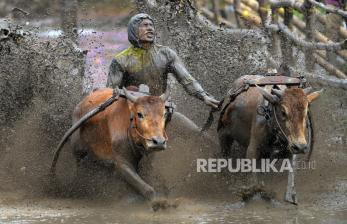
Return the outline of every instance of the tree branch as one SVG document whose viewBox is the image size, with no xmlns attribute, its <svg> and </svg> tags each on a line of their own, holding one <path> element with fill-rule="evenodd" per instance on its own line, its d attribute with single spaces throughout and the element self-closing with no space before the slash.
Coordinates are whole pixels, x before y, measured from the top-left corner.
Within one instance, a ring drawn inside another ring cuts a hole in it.
<svg viewBox="0 0 347 224">
<path fill-rule="evenodd" d="M 202 13 L 203 14 L 211 20 L 214 18 L 214 13 L 209 10 L 206 8 L 202 8 L 200 9 Z M 232 23 L 227 20 L 223 19 L 225 18 L 219 17 L 218 20 L 222 25 L 223 23 L 226 27 L 235 28 L 236 28 Z M 218 23 L 217 25 L 219 25 Z"/>
<path fill-rule="evenodd" d="M 288 66 L 293 73 L 300 74 L 305 76 L 309 82 L 325 86 L 327 86 L 335 88 L 340 88 L 346 90 L 347 90 L 347 80 L 345 79 L 339 79 L 335 77 L 322 74 L 306 72 L 301 70 L 297 70 L 290 66 Z M 270 56 L 268 58 L 269 65 L 270 64 L 279 71 L 280 66 L 281 65 Z"/>
<path fill-rule="evenodd" d="M 276 8 L 283 7 L 292 7 L 300 11 L 303 11 L 303 4 L 297 1 L 289 0 L 280 1 L 276 0 L 270 0 L 269 3 L 272 7 Z M 317 7 L 319 7 L 327 11 L 328 12 L 337 14 L 345 18 L 347 18 L 347 12 L 335 7 L 329 6 L 326 5 L 320 2 L 318 2 L 314 0 L 308 0 L 311 4 Z"/>
<path fill-rule="evenodd" d="M 270 4 L 272 8 L 289 7 L 291 7 L 297 10 L 302 11 L 303 11 L 303 4 L 297 1 L 289 0 L 280 1 L 274 0 L 270 0 L 269 3 Z"/>
<path fill-rule="evenodd" d="M 319 7 L 327 11 L 328 12 L 337 14 L 345 18 L 347 18 L 347 12 L 337 8 L 325 5 L 325 4 L 318 2 L 314 0 L 307 0 L 313 5 Z"/>
<path fill-rule="evenodd" d="M 322 57 L 318 54 L 314 53 L 313 56 L 314 60 L 321 66 L 326 70 L 332 74 L 333 74 L 337 77 L 343 79 L 347 79 L 347 76 L 340 70 L 336 68 Z"/>
<path fill-rule="evenodd" d="M 264 24 L 266 29 L 269 29 L 275 32 L 281 32 L 286 35 L 288 39 L 289 39 L 295 44 L 306 49 L 313 49 L 320 50 L 335 51 L 340 50 L 347 49 L 347 40 L 341 41 L 343 42 L 333 43 L 315 43 L 306 41 L 298 37 L 287 28 L 283 23 L 279 22 L 277 23 L 279 24 L 271 24 L 271 11 L 268 11 L 267 19 L 266 20 L 265 24 Z"/>
</svg>

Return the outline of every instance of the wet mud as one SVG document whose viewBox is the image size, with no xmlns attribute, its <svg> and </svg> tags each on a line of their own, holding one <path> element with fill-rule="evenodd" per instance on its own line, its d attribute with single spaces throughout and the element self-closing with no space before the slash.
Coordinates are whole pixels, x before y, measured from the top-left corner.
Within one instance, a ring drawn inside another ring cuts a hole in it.
<svg viewBox="0 0 347 224">
<path fill-rule="evenodd" d="M 243 185 L 244 178 L 241 174 L 219 173 L 196 173 L 196 158 L 219 158 L 219 149 L 214 138 L 207 138 L 197 133 L 195 129 L 188 126 L 178 117 L 174 117 L 168 128 L 168 132 L 170 144 L 167 150 L 150 155 L 142 160 L 140 169 L 141 175 L 172 203 L 177 203 L 179 207 L 153 212 L 150 202 L 147 202 L 119 178 L 116 173 L 112 174 L 104 170 L 91 171 L 87 179 L 83 181 L 74 179 L 74 162 L 67 146 L 59 162 L 58 171 L 60 184 L 55 193 L 48 192 L 38 186 L 45 186 L 44 181 L 37 185 L 20 186 L 16 185 L 16 181 L 22 182 L 31 178 L 26 172 L 37 172 L 18 169 L 22 175 L 17 174 L 16 179 L 8 173 L 12 180 L 7 181 L 8 189 L 2 183 L 0 207 L 0 220 L 4 223 L 140 223 L 148 222 L 153 223 L 284 223 L 345 223 L 347 216 L 347 182 L 345 168 L 347 160 L 345 132 L 345 127 L 334 119 L 342 120 L 346 118 L 346 96 L 335 90 L 328 90 L 311 106 L 315 127 L 315 146 L 312 159 L 315 163 L 314 169 L 302 169 L 298 171 L 297 188 L 299 205 L 292 205 L 283 201 L 283 197 L 287 179 L 286 174 L 271 173 L 264 176 L 266 190 L 274 194 L 274 198 L 269 201 L 262 200 L 258 194 L 247 203 L 242 202 L 239 192 Z M 42 157 L 36 157 L 27 152 L 20 155 L 31 158 L 32 163 L 43 163 Z M 10 158 L 18 158 L 18 154 L 12 154 Z M 331 111 L 332 106 L 337 109 Z"/>
</svg>

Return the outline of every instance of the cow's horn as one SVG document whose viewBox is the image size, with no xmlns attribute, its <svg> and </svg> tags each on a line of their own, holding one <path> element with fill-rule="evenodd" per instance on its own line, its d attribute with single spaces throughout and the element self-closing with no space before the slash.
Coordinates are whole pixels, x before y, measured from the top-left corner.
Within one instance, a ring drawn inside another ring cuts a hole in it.
<svg viewBox="0 0 347 224">
<path fill-rule="evenodd" d="M 167 101 L 170 95 L 171 89 L 171 85 L 170 84 L 168 85 L 167 86 L 165 93 L 160 96 L 160 97 L 165 103 Z"/>
<path fill-rule="evenodd" d="M 257 84 L 256 87 L 258 90 L 263 96 L 263 97 L 267 100 L 272 104 L 274 104 L 278 102 L 279 100 L 280 99 L 276 96 L 271 94 L 264 89 L 260 87 Z"/>
<path fill-rule="evenodd" d="M 137 98 L 129 93 L 125 87 L 123 87 L 124 94 L 127 99 L 134 103 L 135 102 Z"/>
<path fill-rule="evenodd" d="M 308 94 L 312 91 L 312 87 L 308 87 L 304 89 L 304 93 L 307 95 Z"/>
<path fill-rule="evenodd" d="M 273 89 L 271 90 L 273 94 L 280 98 L 283 96 L 283 90 Z"/>
</svg>

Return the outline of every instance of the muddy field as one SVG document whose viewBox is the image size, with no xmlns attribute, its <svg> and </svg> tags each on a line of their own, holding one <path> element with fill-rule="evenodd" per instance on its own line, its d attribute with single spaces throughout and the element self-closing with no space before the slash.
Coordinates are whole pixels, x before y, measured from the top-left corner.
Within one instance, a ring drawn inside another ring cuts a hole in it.
<svg viewBox="0 0 347 224">
<path fill-rule="evenodd" d="M 170 140 L 169 148 L 165 151 L 154 154 L 142 160 L 141 175 L 152 184 L 173 203 L 179 207 L 153 213 L 150 204 L 145 201 L 116 176 L 118 174 L 110 175 L 102 171 L 92 171 L 87 180 L 76 180 L 74 162 L 69 147 L 65 148 L 58 167 L 58 171 L 60 183 L 52 188 L 46 177 L 52 153 L 34 148 L 39 144 L 42 135 L 38 134 L 39 124 L 33 124 L 30 111 L 27 116 L 13 124 L 12 146 L 4 151 L 1 158 L 0 219 L 1 223 L 142 223 L 277 223 L 347 223 L 347 180 L 346 165 L 347 161 L 346 142 L 346 111 L 347 96 L 343 90 L 327 89 L 320 99 L 311 106 L 315 127 L 315 146 L 313 155 L 314 169 L 305 169 L 299 170 L 297 185 L 299 205 L 291 205 L 283 201 L 286 179 L 286 174 L 266 174 L 264 177 L 267 190 L 276 194 L 274 199 L 268 202 L 256 197 L 246 204 L 240 200 L 239 191 L 243 184 L 243 176 L 238 174 L 220 173 L 196 173 L 196 158 L 219 158 L 219 148 L 212 129 L 210 139 L 189 130 L 181 120 L 175 117 L 168 127 L 168 133 Z"/>
<path fill-rule="evenodd" d="M 196 158 L 220 158 L 214 123 L 207 135 L 201 135 L 186 125 L 179 116 L 175 116 L 168 127 L 169 145 L 167 150 L 145 157 L 141 162 L 140 174 L 176 207 L 154 212 L 149 204 L 121 180 L 116 173 L 109 173 L 102 170 L 91 170 L 83 180 L 75 178 L 75 164 L 68 144 L 64 149 L 58 165 L 58 182 L 53 184 L 48 181 L 47 175 L 55 146 L 70 124 L 71 109 L 81 98 L 83 93 L 104 85 L 108 66 L 114 54 L 127 46 L 126 29 L 123 25 L 98 29 L 85 29 L 80 36 L 78 48 L 67 40 L 55 37 L 59 31 L 53 29 L 41 30 L 33 36 L 25 37 L 19 42 L 12 39 L 0 42 L 1 107 L 0 175 L 0 223 L 186 223 L 288 223 L 292 224 L 321 223 L 347 223 L 347 95 L 345 90 L 326 87 L 321 97 L 311 105 L 315 136 L 314 152 L 311 159 L 314 166 L 309 169 L 304 167 L 298 171 L 297 188 L 299 205 L 292 205 L 282 201 L 287 180 L 286 174 L 269 173 L 263 176 L 267 191 L 273 193 L 273 200 L 265 201 L 257 196 L 247 203 L 241 201 L 240 192 L 245 178 L 242 174 L 218 173 L 196 173 Z M 208 90 L 218 98 L 222 98 L 231 82 L 237 77 L 264 69 L 267 40 L 260 31 L 223 32 L 189 24 L 183 18 L 162 18 L 159 12 L 152 12 L 155 16 L 160 34 L 159 42 L 175 48 L 193 73 Z M 176 83 L 173 97 L 178 104 L 177 109 L 199 125 L 207 118 L 208 108 L 198 101 L 184 93 L 182 87 Z M 169 23 L 172 29 L 164 28 Z M 322 88 L 312 83 L 315 88 Z M 186 31 L 194 28 L 192 33 Z"/>
<path fill-rule="evenodd" d="M 243 176 L 224 173 L 210 174 L 196 173 L 195 158 L 218 157 L 218 146 L 211 141 L 194 135 L 187 140 L 186 135 L 190 133 L 181 129 L 183 125 L 175 118 L 169 127 L 170 147 L 166 150 L 143 160 L 142 175 L 174 203 L 178 204 L 178 208 L 171 208 L 163 211 L 153 212 L 150 205 L 129 188 L 115 176 L 106 175 L 102 172 L 92 173 L 87 181 L 81 182 L 74 179 L 74 168 L 73 160 L 67 149 L 60 161 L 58 172 L 61 181 L 59 189 L 53 194 L 46 191 L 46 181 L 38 178 L 36 183 L 30 183 L 32 176 L 26 172 L 36 172 L 30 169 L 40 166 L 34 163 L 47 163 L 40 160 L 41 156 L 32 152 L 12 153 L 7 153 L 7 160 L 15 160 L 20 168 L 21 157 L 31 157 L 30 162 L 34 164 L 24 170 L 19 169 L 16 176 L 8 175 L 8 181 L 2 177 L 2 181 L 0 206 L 1 210 L 0 217 L 1 223 L 145 223 L 275 223 L 346 223 L 347 217 L 347 175 L 345 170 L 347 159 L 345 133 L 339 131 L 333 116 L 338 114 L 346 117 L 346 108 L 340 108 L 330 100 L 331 96 L 337 96 L 333 91 L 329 92 L 312 106 L 315 123 L 316 143 L 312 159 L 315 163 L 314 169 L 300 170 L 297 181 L 299 201 L 299 205 L 292 205 L 282 201 L 286 183 L 286 176 L 282 174 L 266 174 L 265 178 L 268 191 L 275 192 L 275 197 L 270 203 L 256 197 L 247 203 L 241 202 L 238 192 L 243 183 Z M 336 110 L 327 114 L 331 106 L 337 106 Z M 24 181 L 28 181 L 28 185 L 19 185 Z"/>
</svg>

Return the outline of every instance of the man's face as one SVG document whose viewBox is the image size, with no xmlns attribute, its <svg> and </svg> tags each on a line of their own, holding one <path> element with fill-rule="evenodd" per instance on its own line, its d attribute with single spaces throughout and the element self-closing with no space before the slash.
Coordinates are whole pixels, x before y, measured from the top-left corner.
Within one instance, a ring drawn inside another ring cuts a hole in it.
<svg viewBox="0 0 347 224">
<path fill-rule="evenodd" d="M 148 19 L 144 19 L 140 24 L 138 30 L 138 37 L 141 43 L 142 42 L 148 42 L 152 43 L 154 41 L 155 37 L 155 31 L 154 26 L 152 21 Z"/>
</svg>

